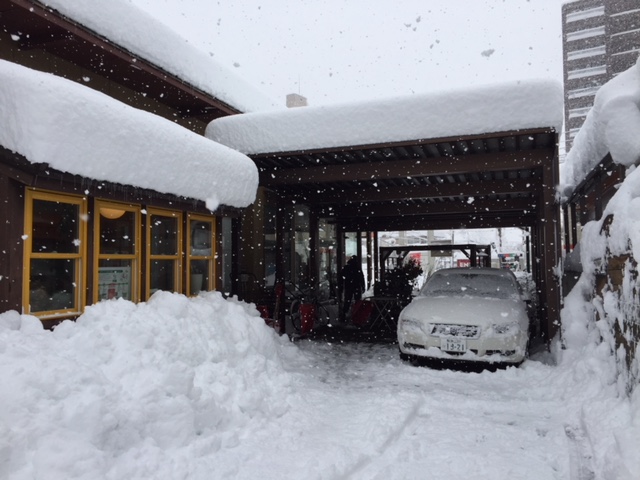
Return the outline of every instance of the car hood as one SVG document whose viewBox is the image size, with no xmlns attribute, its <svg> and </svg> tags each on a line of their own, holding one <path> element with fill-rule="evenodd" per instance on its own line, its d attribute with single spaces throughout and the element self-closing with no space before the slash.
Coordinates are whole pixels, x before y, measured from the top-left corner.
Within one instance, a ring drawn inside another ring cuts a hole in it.
<svg viewBox="0 0 640 480">
<path fill-rule="evenodd" d="M 515 299 L 497 299 L 467 296 L 468 297 L 416 297 L 401 313 L 400 318 L 404 319 L 409 318 L 430 323 L 439 323 L 489 326 L 493 324 L 510 323 L 516 322 L 523 323 L 528 322 L 524 303 Z"/>
</svg>

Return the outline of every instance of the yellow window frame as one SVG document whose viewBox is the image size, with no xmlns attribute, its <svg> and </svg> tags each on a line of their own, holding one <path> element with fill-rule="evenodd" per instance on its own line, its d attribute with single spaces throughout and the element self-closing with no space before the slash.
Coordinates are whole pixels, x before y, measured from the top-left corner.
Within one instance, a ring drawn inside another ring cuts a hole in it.
<svg viewBox="0 0 640 480">
<path fill-rule="evenodd" d="M 24 243 L 23 259 L 22 306 L 24 314 L 31 314 L 42 318 L 46 317 L 69 316 L 82 313 L 85 306 L 85 298 L 84 294 L 86 281 L 87 235 L 87 201 L 86 197 L 32 189 L 26 189 L 25 202 Z M 78 206 L 78 239 L 80 243 L 77 253 L 33 252 L 33 204 L 34 200 L 71 204 Z M 31 261 L 36 259 L 55 260 L 72 260 L 74 264 L 74 280 L 75 284 L 74 301 L 74 307 L 67 309 L 31 312 L 30 300 L 31 268 Z"/>
<path fill-rule="evenodd" d="M 216 258 L 217 260 L 216 225 L 216 217 L 191 213 L 187 213 L 187 239 L 186 256 L 187 260 L 186 265 L 186 274 L 187 285 L 186 291 L 188 295 L 192 295 L 191 274 L 192 261 L 197 260 L 208 260 L 208 277 L 210 280 L 208 287 L 208 291 L 215 290 L 216 283 L 217 265 Z M 191 255 L 192 242 L 191 221 L 197 221 L 211 223 L 211 251 L 209 255 Z"/>
<path fill-rule="evenodd" d="M 174 272 L 174 292 L 182 292 L 182 284 L 183 248 L 182 244 L 183 234 L 183 219 L 182 212 L 172 210 L 156 208 L 147 208 L 146 235 L 146 263 L 145 272 L 146 284 L 145 293 L 147 300 L 151 294 L 151 264 L 153 260 L 173 260 L 175 265 Z M 176 246 L 176 253 L 171 255 L 165 254 L 152 254 L 152 233 L 153 216 L 157 216 L 177 219 Z"/>
<path fill-rule="evenodd" d="M 94 257 L 93 280 L 94 291 L 93 296 L 94 303 L 99 302 L 99 264 L 101 260 L 124 261 L 131 261 L 131 301 L 135 303 L 140 302 L 140 259 L 141 253 L 140 249 L 141 241 L 141 206 L 136 204 L 123 203 L 96 199 L 94 203 Z M 108 254 L 100 252 L 101 218 L 101 210 L 108 212 L 133 212 L 135 215 L 135 229 L 134 254 Z"/>
</svg>

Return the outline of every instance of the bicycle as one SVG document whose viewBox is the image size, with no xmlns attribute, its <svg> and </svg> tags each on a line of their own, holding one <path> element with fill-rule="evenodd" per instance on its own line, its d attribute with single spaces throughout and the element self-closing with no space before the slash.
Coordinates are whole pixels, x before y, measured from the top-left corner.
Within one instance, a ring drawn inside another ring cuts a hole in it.
<svg viewBox="0 0 640 480">
<path fill-rule="evenodd" d="M 301 335 L 305 335 L 320 327 L 330 325 L 338 316 L 338 304 L 336 300 L 328 297 L 323 299 L 311 288 L 303 289 L 295 285 L 296 292 L 288 291 L 292 298 L 289 307 L 289 313 L 292 325 L 296 333 Z"/>
</svg>

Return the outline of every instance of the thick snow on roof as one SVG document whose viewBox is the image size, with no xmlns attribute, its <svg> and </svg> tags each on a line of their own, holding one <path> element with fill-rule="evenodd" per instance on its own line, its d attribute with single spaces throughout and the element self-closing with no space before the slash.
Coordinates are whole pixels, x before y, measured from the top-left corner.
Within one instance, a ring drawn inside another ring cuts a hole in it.
<svg viewBox="0 0 640 480">
<path fill-rule="evenodd" d="M 205 136 L 247 154 L 279 152 L 358 145 L 487 133 L 553 126 L 560 133 L 562 124 L 563 91 L 560 83 L 549 80 L 530 80 L 433 93 L 338 105 L 296 108 L 282 111 L 258 112 L 216 119 L 208 125 Z"/>
<path fill-rule="evenodd" d="M 42 0 L 42 3 L 53 8 L 66 16 L 105 37 L 109 40 L 172 74 L 208 94 L 244 112 L 276 108 L 278 104 L 213 59 L 210 55 L 194 46 L 174 31 L 126 0 L 93 1 L 79 0 Z"/>
<path fill-rule="evenodd" d="M 573 190 L 609 152 L 614 162 L 627 166 L 632 165 L 640 160 L 640 56 L 635 65 L 611 80 L 601 87 L 596 95 L 593 107 L 590 111 L 582 127 L 576 136 L 572 148 L 566 157 L 562 172 L 562 179 L 565 194 L 570 195 Z"/>
<path fill-rule="evenodd" d="M 128 106 L 101 93 L 60 77 L 36 71 L 5 61 L 0 61 L 0 145 L 24 156 L 31 162 L 48 164 L 55 169 L 93 179 L 113 182 L 206 201 L 208 208 L 214 210 L 220 204 L 244 208 L 254 201 L 258 183 L 258 174 L 254 163 L 246 156 L 209 140 L 163 118 Z"/>
</svg>

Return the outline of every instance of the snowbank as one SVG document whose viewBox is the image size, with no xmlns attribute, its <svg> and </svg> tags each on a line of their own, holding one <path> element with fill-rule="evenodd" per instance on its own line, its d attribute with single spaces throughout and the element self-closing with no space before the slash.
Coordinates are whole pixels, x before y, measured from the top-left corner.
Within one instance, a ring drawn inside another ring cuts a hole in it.
<svg viewBox="0 0 640 480">
<path fill-rule="evenodd" d="M 282 368 L 282 361 L 294 347 L 267 327 L 255 308 L 211 292 L 192 298 L 159 291 L 146 303 L 134 304 L 121 299 L 92 305 L 76 322 L 66 321 L 51 331 L 45 331 L 37 318 L 9 312 L 0 315 L 0 375 L 3 380 L 0 398 L 0 478 L 88 478 L 158 478 L 158 472 L 164 472 L 163 478 L 182 478 L 203 458 L 222 448 L 230 448 L 238 443 L 238 432 L 250 422 L 261 422 L 285 414 L 291 389 L 290 377 Z"/>
<path fill-rule="evenodd" d="M 617 373 L 616 378 L 621 395 L 635 389 L 640 378 L 640 356 L 623 344 L 638 345 L 640 331 L 637 324 L 640 313 L 638 295 L 637 262 L 640 258 L 640 171 L 635 166 L 640 160 L 640 57 L 637 64 L 600 87 L 595 102 L 567 157 L 562 173 L 564 194 L 568 196 L 593 168 L 609 153 L 615 163 L 627 166 L 626 177 L 606 206 L 601 219 L 587 223 L 583 228 L 580 244 L 580 257 L 583 273 L 576 290 L 582 293 L 576 294 L 572 291 L 568 299 L 573 299 L 566 308 L 582 311 L 584 316 L 563 314 L 563 330 L 566 341 L 571 341 L 570 332 L 589 329 L 601 344 L 601 348 L 608 352 Z M 576 329 L 573 318 L 586 318 L 592 323 Z M 607 284 L 596 285 L 596 275 L 607 275 Z M 611 275 L 620 275 L 621 280 L 611 281 Z"/>
<path fill-rule="evenodd" d="M 36 71 L 5 61 L 0 61 L 0 145 L 24 156 L 31 162 L 47 164 L 58 170 L 97 180 L 109 181 L 205 201 L 210 209 L 214 210 L 221 204 L 237 207 L 246 207 L 254 201 L 258 183 L 258 172 L 253 162 L 246 156 L 209 140 L 163 118 L 128 106 L 101 93 L 60 77 Z"/>
<path fill-rule="evenodd" d="M 441 92 L 338 105 L 297 108 L 281 111 L 255 113 L 231 116 L 214 120 L 207 127 L 205 136 L 247 154 L 279 152 L 369 144 L 518 130 L 519 129 L 552 127 L 561 132 L 563 95 L 562 88 L 558 82 L 547 80 L 530 80 Z"/>
<path fill-rule="evenodd" d="M 582 127 L 576 136 L 572 148 L 566 157 L 561 174 L 562 192 L 568 197 L 586 176 L 609 152 L 614 162 L 628 167 L 640 161 L 640 110 L 640 56 L 636 65 L 609 81 L 598 90 L 594 103 Z"/>
<path fill-rule="evenodd" d="M 276 108 L 280 103 L 272 100 L 216 61 L 207 53 L 198 49 L 174 31 L 126 0 L 111 0 L 107 2 L 78 0 L 45 0 L 41 2 L 53 8 L 66 16 L 105 37 L 109 40 L 183 80 L 195 87 L 231 105 L 241 111 L 252 111 Z"/>
</svg>

